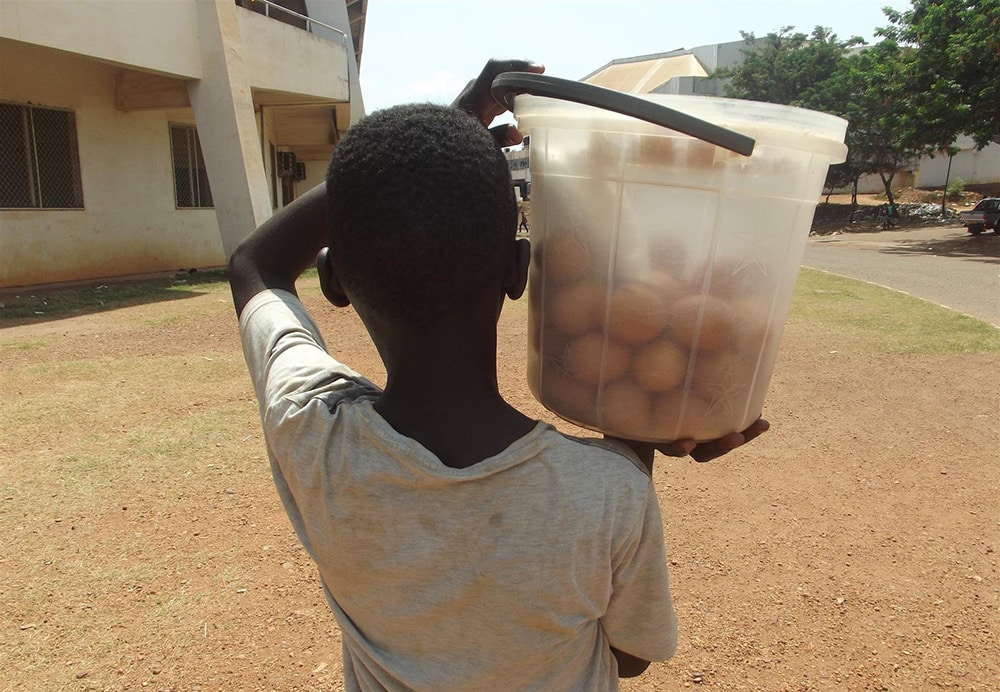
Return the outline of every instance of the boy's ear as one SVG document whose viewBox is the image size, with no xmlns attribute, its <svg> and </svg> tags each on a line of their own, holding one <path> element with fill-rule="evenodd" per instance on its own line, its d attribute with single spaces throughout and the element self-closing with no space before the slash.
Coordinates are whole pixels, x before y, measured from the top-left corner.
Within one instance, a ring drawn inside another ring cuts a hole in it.
<svg viewBox="0 0 1000 692">
<path fill-rule="evenodd" d="M 528 278 L 528 270 L 530 262 L 530 241 L 524 237 L 514 241 L 504 280 L 504 287 L 506 294 L 510 299 L 515 300 L 521 297 L 525 291 Z"/>
<path fill-rule="evenodd" d="M 329 248 L 325 247 L 317 254 L 316 264 L 319 276 L 321 288 L 324 295 L 330 303 L 338 307 L 346 307 L 350 305 L 350 300 L 344 291 L 339 279 L 334 271 L 329 258 Z"/>
</svg>

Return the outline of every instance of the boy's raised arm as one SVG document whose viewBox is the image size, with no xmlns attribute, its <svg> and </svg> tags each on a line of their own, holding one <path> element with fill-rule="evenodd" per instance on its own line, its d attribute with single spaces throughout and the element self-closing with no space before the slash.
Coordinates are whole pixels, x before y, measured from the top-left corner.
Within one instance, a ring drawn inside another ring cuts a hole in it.
<svg viewBox="0 0 1000 692">
<path fill-rule="evenodd" d="M 229 280 L 237 315 L 241 314 L 244 307 L 254 295 L 266 289 L 281 289 L 295 293 L 295 281 L 304 270 L 313 265 L 320 250 L 327 245 L 328 233 L 325 193 L 325 184 L 320 184 L 277 212 L 240 243 L 229 260 Z"/>
</svg>

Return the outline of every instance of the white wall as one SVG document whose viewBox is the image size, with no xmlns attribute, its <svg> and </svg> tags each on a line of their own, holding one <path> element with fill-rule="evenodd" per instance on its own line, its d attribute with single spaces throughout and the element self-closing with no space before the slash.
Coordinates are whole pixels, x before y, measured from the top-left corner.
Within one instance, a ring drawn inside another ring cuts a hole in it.
<svg viewBox="0 0 1000 692">
<path fill-rule="evenodd" d="M 348 76 L 348 62 L 354 63 L 353 49 L 349 40 L 341 41 L 339 36 L 328 40 L 254 12 L 236 11 L 243 48 L 242 57 L 250 87 L 273 90 L 294 94 L 305 94 L 315 97 L 345 101 L 352 95 Z"/>
<path fill-rule="evenodd" d="M 306 180 L 296 182 L 296 193 L 299 197 L 318 185 L 325 184 L 328 161 L 306 161 Z"/>
<path fill-rule="evenodd" d="M 223 265 L 225 261 L 214 210 L 176 209 L 168 124 L 195 122 L 191 110 L 122 112 L 115 109 L 115 67 L 30 45 L 0 42 L 0 98 L 13 102 L 73 109 L 76 116 L 84 205 L 83 210 L 0 210 L 0 286 L 13 286 L 178 269 Z"/>
<path fill-rule="evenodd" d="M 201 78 L 201 69 L 196 12 L 198 0 L 0 0 L 0 36 L 126 65 L 131 65 L 166 74 L 191 78 Z"/>
<path fill-rule="evenodd" d="M 275 137 L 272 119 L 268 117 L 269 113 L 266 108 L 262 108 L 256 113 L 257 126 L 262 144 L 261 148 L 264 165 L 266 181 L 268 192 L 268 199 L 274 211 L 280 206 L 280 191 L 275 189 L 276 178 L 275 163 L 270 153 L 271 149 L 274 145 Z"/>
<path fill-rule="evenodd" d="M 350 22 L 345 2 L 338 0 L 306 0 L 308 15 L 330 26 L 336 27 L 344 31 L 350 36 Z M 366 113 L 359 81 L 359 69 L 353 53 L 353 45 L 348 41 L 350 57 L 347 65 L 350 87 L 350 122 L 341 124 L 345 128 L 363 118 Z M 330 31 L 318 26 L 315 30 L 318 35 L 332 40 L 334 37 Z"/>
<path fill-rule="evenodd" d="M 992 143 L 980 151 L 975 151 L 973 139 L 961 136 L 956 142 L 956 146 L 963 147 L 961 151 L 952 158 L 950 176 L 948 170 L 949 156 L 938 153 L 934 158 L 926 157 L 921 159 L 919 168 L 918 185 L 922 187 L 944 187 L 946 176 L 950 184 L 960 179 L 968 184 L 981 183 L 1000 183 L 1000 145 Z"/>
<path fill-rule="evenodd" d="M 961 151 L 953 157 L 950 174 L 947 178 L 950 185 L 960 179 L 967 184 L 1000 183 L 1000 145 L 992 144 L 976 152 L 972 138 L 962 136 L 956 142 L 956 146 L 962 147 Z M 937 154 L 933 157 L 925 156 L 910 170 L 897 172 L 892 182 L 893 189 L 911 186 L 924 189 L 944 187 L 948 171 L 948 155 Z M 878 175 L 865 175 L 859 180 L 858 193 L 884 193 L 884 187 Z"/>
</svg>

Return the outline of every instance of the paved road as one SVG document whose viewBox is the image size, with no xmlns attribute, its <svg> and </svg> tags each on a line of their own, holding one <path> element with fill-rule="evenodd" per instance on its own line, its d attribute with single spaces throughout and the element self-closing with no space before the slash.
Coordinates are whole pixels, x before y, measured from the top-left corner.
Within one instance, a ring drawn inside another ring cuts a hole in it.
<svg viewBox="0 0 1000 692">
<path fill-rule="evenodd" d="M 988 232 L 976 237 L 969 235 L 963 227 L 947 226 L 872 233 L 857 233 L 810 237 L 802 265 L 894 288 L 1000 326 L 1000 235 Z"/>
</svg>

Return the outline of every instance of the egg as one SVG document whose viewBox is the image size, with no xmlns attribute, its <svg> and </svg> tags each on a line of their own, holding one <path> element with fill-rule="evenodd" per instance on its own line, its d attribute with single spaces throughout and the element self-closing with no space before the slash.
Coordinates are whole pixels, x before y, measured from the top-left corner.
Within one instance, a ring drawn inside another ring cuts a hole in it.
<svg viewBox="0 0 1000 692">
<path fill-rule="evenodd" d="M 707 351 L 697 354 L 691 369 L 691 387 L 710 393 L 738 387 L 742 383 L 747 383 L 746 365 L 743 359 L 739 358 L 734 350 L 728 349 L 721 351 Z"/>
<path fill-rule="evenodd" d="M 688 363 L 688 354 L 684 349 L 669 341 L 655 341 L 638 348 L 632 359 L 632 376 L 638 385 L 648 392 L 666 392 L 673 389 L 684 381 Z"/>
<path fill-rule="evenodd" d="M 689 295 L 674 302 L 671 307 L 671 334 L 678 343 L 690 349 L 697 343 L 698 350 L 715 350 L 724 348 L 732 341 L 735 331 L 731 313 L 726 302 L 713 296 Z"/>
<path fill-rule="evenodd" d="M 675 390 L 656 399 L 652 405 L 653 426 L 662 426 L 663 434 L 670 436 L 665 439 L 692 439 L 703 441 L 715 439 L 731 431 L 724 428 L 726 421 L 720 419 L 713 411 L 708 400 L 690 392 L 686 398 L 681 390 Z"/>
<path fill-rule="evenodd" d="M 669 303 L 656 289 L 644 283 L 633 282 L 617 287 L 611 295 L 608 328 L 611 335 L 625 344 L 642 344 L 650 341 L 663 332 L 670 320 Z"/>
<path fill-rule="evenodd" d="M 568 345 L 565 356 L 565 365 L 568 372 L 584 383 L 594 385 L 613 382 L 622 376 L 628 368 L 630 355 L 628 350 L 613 339 L 605 339 L 604 335 L 598 332 L 592 332 L 576 338 Z"/>
<path fill-rule="evenodd" d="M 733 299 L 751 297 L 757 298 L 774 291 L 774 277 L 769 274 L 768 267 L 760 262 L 743 259 L 738 260 L 722 258 L 715 258 L 711 266 L 707 268 L 710 273 L 709 279 L 710 283 L 709 291 L 711 295 L 725 299 Z"/>
<path fill-rule="evenodd" d="M 764 344 L 766 337 L 771 330 L 770 303 L 747 298 L 735 300 L 729 303 L 730 313 L 734 323 L 734 328 L 737 340 L 743 349 L 758 353 Z"/>
<path fill-rule="evenodd" d="M 566 334 L 575 335 L 596 327 L 603 323 L 606 300 L 606 289 L 604 285 L 594 281 L 583 280 L 556 290 L 553 297 L 547 306 L 546 316 L 552 327 Z"/>
<path fill-rule="evenodd" d="M 601 430 L 624 437 L 640 436 L 649 427 L 650 407 L 650 396 L 636 384 L 628 380 L 624 380 L 605 386 L 602 392 L 599 410 Z"/>
<path fill-rule="evenodd" d="M 557 233 L 550 239 L 545 241 L 542 247 L 542 257 L 544 274 L 547 281 L 558 283 L 568 282 L 582 278 L 592 270 L 592 251 L 588 243 L 577 234 L 567 231 Z"/>
<path fill-rule="evenodd" d="M 671 164 L 676 156 L 677 148 L 677 138 L 670 136 L 646 135 L 639 138 L 639 157 L 642 164 L 663 165 Z"/>
<path fill-rule="evenodd" d="M 583 383 L 557 367 L 547 364 L 542 375 L 538 399 L 546 407 L 572 422 L 587 426 L 595 426 L 597 422 L 597 387 Z"/>
</svg>

